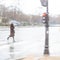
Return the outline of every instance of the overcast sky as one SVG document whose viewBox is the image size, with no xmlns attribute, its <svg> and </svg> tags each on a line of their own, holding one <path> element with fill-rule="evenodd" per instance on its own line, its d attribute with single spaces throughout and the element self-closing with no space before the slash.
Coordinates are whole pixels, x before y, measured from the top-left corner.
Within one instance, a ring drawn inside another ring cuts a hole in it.
<svg viewBox="0 0 60 60">
<path fill-rule="evenodd" d="M 21 11 L 26 14 L 36 14 L 34 15 L 38 14 L 36 15 L 41 14 L 44 12 L 46 12 L 46 8 L 42 6 L 41 5 L 40 0 L 0 0 L 0 4 L 3 4 L 7 6 L 13 6 L 11 5 L 15 6 L 19 6 L 17 7 L 20 8 Z M 59 15 L 60 13 L 60 0 L 48 0 L 49 2 L 49 14 L 52 15 Z M 19 2 L 18 3 L 18 1 L 19 1 Z"/>
</svg>

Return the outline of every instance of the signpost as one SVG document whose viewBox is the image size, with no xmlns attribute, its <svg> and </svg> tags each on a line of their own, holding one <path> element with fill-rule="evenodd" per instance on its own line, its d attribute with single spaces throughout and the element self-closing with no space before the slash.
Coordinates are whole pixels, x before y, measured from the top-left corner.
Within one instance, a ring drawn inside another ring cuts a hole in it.
<svg viewBox="0 0 60 60">
<path fill-rule="evenodd" d="M 44 54 L 47 55 L 45 54 L 49 55 L 49 23 L 48 25 L 49 21 L 48 10 L 48 0 L 40 0 L 42 5 L 42 6 L 46 7 L 46 11 L 45 24 L 45 43 Z"/>
</svg>

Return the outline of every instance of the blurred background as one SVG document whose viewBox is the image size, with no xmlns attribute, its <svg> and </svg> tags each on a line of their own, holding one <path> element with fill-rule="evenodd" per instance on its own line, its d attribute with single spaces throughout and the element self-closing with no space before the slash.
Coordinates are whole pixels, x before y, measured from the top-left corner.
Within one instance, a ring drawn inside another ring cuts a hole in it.
<svg viewBox="0 0 60 60">
<path fill-rule="evenodd" d="M 40 0 L 0 0 L 0 27 L 1 25 L 4 26 L 8 26 L 12 21 L 15 25 L 22 26 L 35 26 L 35 25 L 39 26 L 43 25 L 42 21 L 43 23 L 42 16 L 42 15 L 45 11 L 46 13 L 46 7 L 43 7 L 41 4 Z M 49 0 L 48 4 L 49 3 L 48 5 L 49 9 L 48 7 L 49 11 L 49 24 L 52 26 L 59 26 L 60 22 L 60 10 L 59 5 L 59 1 L 60 0 L 56 1 L 52 0 L 54 1 L 50 0 Z"/>
</svg>

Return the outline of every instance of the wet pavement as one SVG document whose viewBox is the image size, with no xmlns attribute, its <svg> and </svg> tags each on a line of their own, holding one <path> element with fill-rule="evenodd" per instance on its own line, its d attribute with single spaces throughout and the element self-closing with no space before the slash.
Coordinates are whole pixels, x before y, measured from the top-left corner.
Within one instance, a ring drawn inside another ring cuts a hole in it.
<svg viewBox="0 0 60 60">
<path fill-rule="evenodd" d="M 11 60 L 22 59 L 28 56 L 29 55 L 34 55 L 34 57 L 38 57 L 43 56 L 44 49 L 45 37 L 45 28 L 43 27 L 16 27 L 15 30 L 15 41 L 17 42 L 13 43 L 12 40 L 12 38 L 10 38 L 8 42 L 7 38 L 9 34 L 9 28 L 7 27 L 3 27 L 5 28 L 0 28 L 0 59 L 3 60 Z M 59 40 L 60 36 L 60 28 L 58 27 L 50 27 L 49 31 L 50 29 L 49 35 L 50 33 L 49 40 L 49 46 L 50 56 L 60 56 L 60 48 L 59 50 L 60 44 L 60 38 Z"/>
</svg>

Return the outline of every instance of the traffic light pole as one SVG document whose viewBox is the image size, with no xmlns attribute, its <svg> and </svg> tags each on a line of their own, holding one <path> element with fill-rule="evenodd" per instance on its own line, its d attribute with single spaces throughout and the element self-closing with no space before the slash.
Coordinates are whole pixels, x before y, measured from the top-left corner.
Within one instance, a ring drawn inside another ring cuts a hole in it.
<svg viewBox="0 0 60 60">
<path fill-rule="evenodd" d="M 44 55 L 49 55 L 49 21 L 48 10 L 48 1 L 47 4 L 47 8 L 46 6 L 47 11 L 46 9 L 47 14 L 46 18 L 45 22 L 46 20 L 45 25 L 45 46 L 44 51 Z"/>
</svg>

